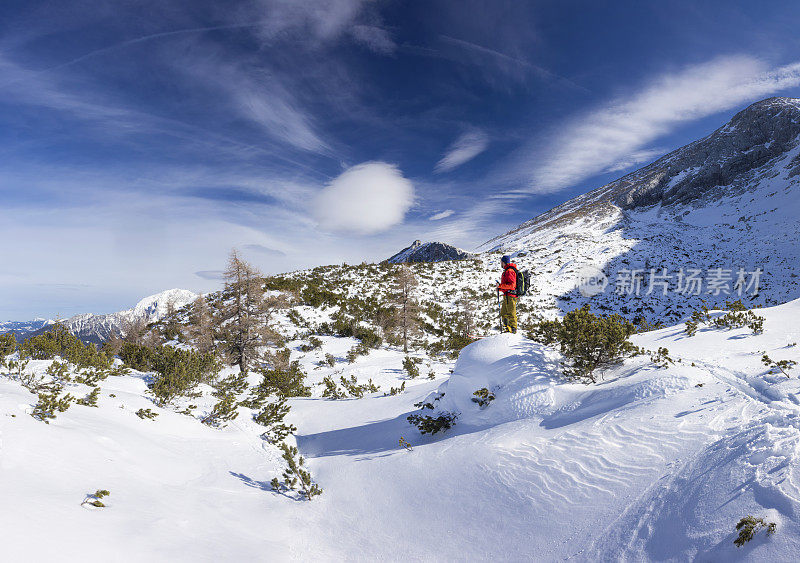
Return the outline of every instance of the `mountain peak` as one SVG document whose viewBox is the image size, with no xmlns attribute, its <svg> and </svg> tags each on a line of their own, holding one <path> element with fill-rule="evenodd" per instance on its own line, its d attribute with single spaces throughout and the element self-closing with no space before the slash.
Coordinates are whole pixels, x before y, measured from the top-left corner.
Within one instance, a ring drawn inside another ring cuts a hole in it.
<svg viewBox="0 0 800 563">
<path fill-rule="evenodd" d="M 471 258 L 471 254 L 463 250 L 448 244 L 439 242 L 430 242 L 422 243 L 421 240 L 415 240 L 411 245 L 386 260 L 390 263 L 427 262 L 437 262 L 455 260 L 461 260 Z"/>
</svg>

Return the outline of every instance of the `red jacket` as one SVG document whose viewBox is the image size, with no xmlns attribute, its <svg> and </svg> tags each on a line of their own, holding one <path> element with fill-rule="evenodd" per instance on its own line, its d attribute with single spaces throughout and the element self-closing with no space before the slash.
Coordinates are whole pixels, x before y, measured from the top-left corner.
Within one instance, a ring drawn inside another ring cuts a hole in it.
<svg viewBox="0 0 800 563">
<path fill-rule="evenodd" d="M 514 298 L 518 297 L 511 292 L 516 291 L 516 264 L 512 262 L 513 263 L 506 264 L 503 272 L 498 290 L 502 291 L 505 295 L 509 295 Z"/>
</svg>

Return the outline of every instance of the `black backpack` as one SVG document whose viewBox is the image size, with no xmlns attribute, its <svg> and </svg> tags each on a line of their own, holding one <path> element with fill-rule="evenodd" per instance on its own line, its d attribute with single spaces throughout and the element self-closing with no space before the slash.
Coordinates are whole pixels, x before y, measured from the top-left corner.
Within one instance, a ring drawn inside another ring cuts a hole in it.
<svg viewBox="0 0 800 563">
<path fill-rule="evenodd" d="M 520 272 L 516 267 L 510 266 L 514 271 L 516 275 L 516 288 L 512 293 L 518 297 L 526 295 L 527 292 L 530 286 L 530 275 L 527 269 Z"/>
</svg>

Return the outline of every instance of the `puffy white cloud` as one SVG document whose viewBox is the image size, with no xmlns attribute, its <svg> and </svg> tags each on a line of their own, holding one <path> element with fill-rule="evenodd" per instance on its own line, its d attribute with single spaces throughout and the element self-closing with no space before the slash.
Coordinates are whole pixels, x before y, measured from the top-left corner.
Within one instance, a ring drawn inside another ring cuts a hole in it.
<svg viewBox="0 0 800 563">
<path fill-rule="evenodd" d="M 485 150 L 488 145 L 488 137 L 483 131 L 475 130 L 462 134 L 450 147 L 447 152 L 437 164 L 435 170 L 437 173 L 449 171 L 463 164 L 472 159 Z"/>
<path fill-rule="evenodd" d="M 412 183 L 402 175 L 401 171 L 395 166 L 384 162 L 368 162 L 350 168 L 337 177 L 318 194 L 313 203 L 314 216 L 322 229 L 337 232 L 349 232 L 359 234 L 371 234 L 383 231 L 401 222 L 414 202 L 414 188 Z"/>
<path fill-rule="evenodd" d="M 554 137 L 551 150 L 542 155 L 537 148 L 532 148 L 519 164 L 519 171 L 531 177 L 528 192 L 543 193 L 560 190 L 601 172 L 619 170 L 626 163 L 636 164 L 653 156 L 652 151 L 643 150 L 647 144 L 668 133 L 681 124 L 726 110 L 800 84 L 800 63 L 772 69 L 758 59 L 748 56 L 726 56 L 676 72 L 660 75 L 629 97 L 615 100 L 587 114 L 579 116 L 563 127 L 561 133 Z"/>
</svg>

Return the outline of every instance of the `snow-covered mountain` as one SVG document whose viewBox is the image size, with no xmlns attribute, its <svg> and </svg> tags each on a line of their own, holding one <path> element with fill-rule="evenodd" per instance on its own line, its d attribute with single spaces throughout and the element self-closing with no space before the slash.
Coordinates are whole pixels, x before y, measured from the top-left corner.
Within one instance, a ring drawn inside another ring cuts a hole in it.
<svg viewBox="0 0 800 563">
<path fill-rule="evenodd" d="M 188 290 L 182 289 L 170 289 L 157 294 L 146 297 L 139 301 L 133 308 L 109 314 L 94 314 L 90 313 L 73 316 L 61 322 L 70 332 L 86 342 L 100 343 L 106 340 L 113 334 L 119 334 L 123 332 L 126 324 L 139 321 L 146 323 L 156 322 L 162 318 L 169 312 L 180 308 L 194 301 L 200 295 Z M 32 336 L 46 330 L 47 326 L 43 325 L 30 331 L 17 333 L 22 337 Z"/>
<path fill-rule="evenodd" d="M 706 137 L 676 150 L 643 168 L 559 206 L 482 245 L 481 250 L 511 252 L 534 274 L 534 288 L 550 308 L 565 310 L 590 300 L 596 307 L 651 319 L 677 320 L 704 299 L 717 304 L 730 297 L 754 304 L 782 303 L 800 296 L 800 278 L 795 270 L 800 251 L 800 99 L 772 98 L 754 104 L 735 115 L 727 124 Z M 699 294 L 695 294 L 695 284 L 682 293 L 675 290 L 686 284 L 690 274 L 701 279 Z M 753 271 L 761 270 L 757 294 L 753 294 Z M 741 297 L 734 287 L 740 273 L 744 276 Z M 640 283 L 639 296 L 632 291 Z"/>
<path fill-rule="evenodd" d="M 451 245 L 439 242 L 429 242 L 423 243 L 418 239 L 409 246 L 386 260 L 390 263 L 429 262 L 436 262 L 468 259 L 474 255 Z"/>
</svg>

